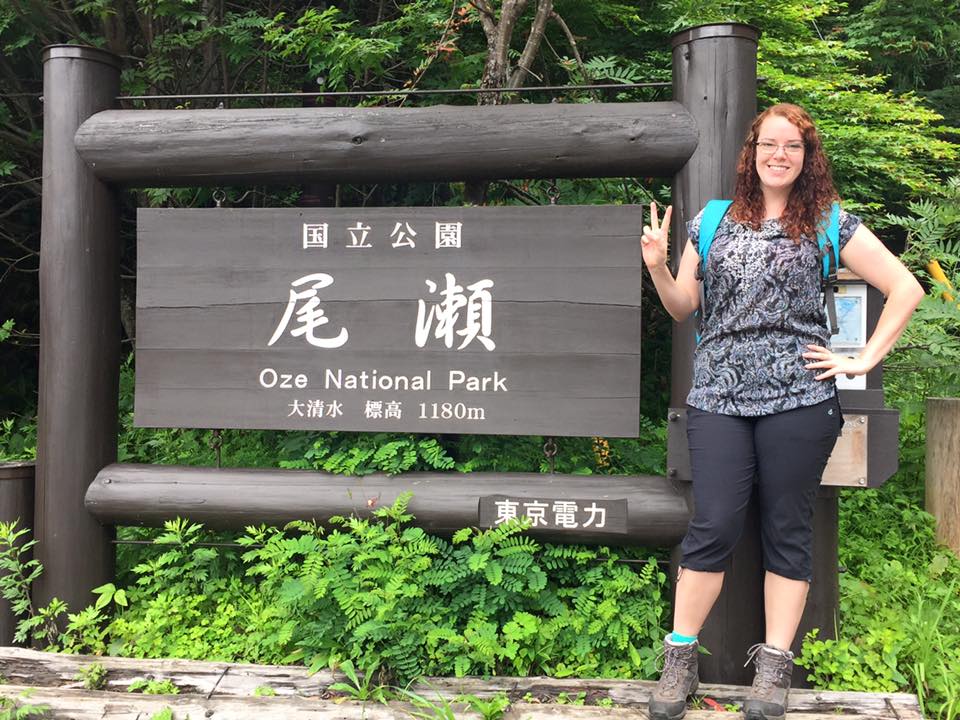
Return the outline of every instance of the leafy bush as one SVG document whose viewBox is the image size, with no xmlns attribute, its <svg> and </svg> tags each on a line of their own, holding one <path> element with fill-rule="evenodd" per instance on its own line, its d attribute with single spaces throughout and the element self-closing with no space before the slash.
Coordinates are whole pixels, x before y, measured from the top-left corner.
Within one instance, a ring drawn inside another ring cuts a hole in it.
<svg viewBox="0 0 960 720">
<path fill-rule="evenodd" d="M 894 481 L 875 491 L 856 490 L 843 494 L 840 509 L 840 563 L 846 570 L 840 577 L 840 622 L 837 640 L 821 640 L 816 631 L 806 637 L 798 664 L 807 668 L 817 688 L 890 692 L 906 690 L 917 693 L 926 712 L 948 720 L 960 716 L 960 606 L 960 560 L 949 551 L 936 546 L 933 519 Z"/>
<path fill-rule="evenodd" d="M 516 521 L 487 530 L 463 529 L 449 542 L 411 526 L 407 493 L 392 506 L 378 509 L 373 519 L 335 518 L 329 533 L 309 522 L 296 522 L 284 529 L 250 527 L 237 543 L 247 550 L 204 547 L 205 534 L 199 525 L 180 520 L 168 522 L 153 546 L 155 555 L 132 568 L 137 582 L 122 590 L 110 584 L 97 588 L 98 603 L 70 616 L 65 633 L 45 636 L 46 645 L 61 651 L 270 663 L 302 661 L 315 669 L 348 661 L 362 669 L 374 668 L 403 682 L 422 675 L 536 674 L 650 678 L 656 674 L 653 651 L 663 634 L 665 577 L 654 558 L 638 558 L 607 548 L 543 545 L 523 534 L 524 526 Z M 38 615 L 20 621 L 24 633 L 38 625 Z M 41 617 L 51 628 L 49 611 Z"/>
</svg>

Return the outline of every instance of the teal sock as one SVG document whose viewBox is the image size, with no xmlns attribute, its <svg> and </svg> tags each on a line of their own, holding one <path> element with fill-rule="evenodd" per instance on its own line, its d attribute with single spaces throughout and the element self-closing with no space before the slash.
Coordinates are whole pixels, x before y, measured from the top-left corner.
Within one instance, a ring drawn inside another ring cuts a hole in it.
<svg viewBox="0 0 960 720">
<path fill-rule="evenodd" d="M 697 640 L 697 636 L 688 636 L 680 634 L 674 631 L 668 636 L 669 642 L 676 644 L 689 644 L 694 642 Z"/>
</svg>

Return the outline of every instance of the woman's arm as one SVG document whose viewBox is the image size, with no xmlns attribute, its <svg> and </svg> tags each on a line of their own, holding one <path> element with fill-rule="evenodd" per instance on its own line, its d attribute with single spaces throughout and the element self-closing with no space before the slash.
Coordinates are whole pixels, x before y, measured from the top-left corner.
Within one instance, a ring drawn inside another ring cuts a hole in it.
<svg viewBox="0 0 960 720">
<path fill-rule="evenodd" d="M 862 375 L 874 368 L 893 347 L 925 293 L 916 279 L 867 227 L 861 224 L 841 252 L 842 264 L 865 281 L 882 292 L 886 300 L 876 327 L 859 356 L 855 358 L 836 354 L 823 347 L 811 345 L 803 357 L 816 361 L 806 364 L 806 368 L 823 370 L 815 379 L 822 380 L 839 374 Z"/>
<path fill-rule="evenodd" d="M 668 207 L 665 213 L 662 226 L 659 222 L 656 204 L 651 202 L 651 225 L 644 225 L 641 246 L 643 257 L 662 303 L 667 311 L 676 322 L 681 322 L 690 316 L 699 306 L 699 290 L 695 271 L 700 258 L 692 244 L 688 241 L 681 258 L 680 266 L 675 280 L 666 262 L 670 219 L 672 215 L 672 206 Z"/>
</svg>

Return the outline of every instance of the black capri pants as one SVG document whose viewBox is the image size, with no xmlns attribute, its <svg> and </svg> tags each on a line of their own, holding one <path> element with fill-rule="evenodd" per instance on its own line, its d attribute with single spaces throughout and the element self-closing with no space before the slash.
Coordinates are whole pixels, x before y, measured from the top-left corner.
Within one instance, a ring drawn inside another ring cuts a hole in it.
<svg viewBox="0 0 960 720">
<path fill-rule="evenodd" d="M 810 581 L 812 577 L 812 527 L 815 499 L 824 468 L 844 423 L 838 400 L 836 396 L 817 404 L 766 416 L 748 417 L 721 415 L 687 407 L 687 429 L 693 484 L 694 514 L 682 544 L 681 567 L 699 571 L 722 572 L 742 532 L 747 507 L 756 481 L 758 488 L 763 563 L 766 570 L 790 579 Z"/>
</svg>

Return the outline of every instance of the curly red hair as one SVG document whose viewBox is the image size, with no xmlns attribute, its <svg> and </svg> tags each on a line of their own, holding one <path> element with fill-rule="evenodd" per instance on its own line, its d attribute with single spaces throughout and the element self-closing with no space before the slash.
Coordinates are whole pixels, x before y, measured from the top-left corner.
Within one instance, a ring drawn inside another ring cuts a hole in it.
<svg viewBox="0 0 960 720">
<path fill-rule="evenodd" d="M 802 236 L 815 238 L 818 226 L 823 224 L 833 202 L 839 199 L 833 184 L 830 166 L 812 118 L 802 107 L 781 102 L 765 110 L 754 119 L 739 155 L 734 200 L 730 211 L 733 219 L 758 230 L 765 215 L 764 199 L 759 176 L 756 170 L 756 147 L 760 126 L 767 117 L 774 115 L 784 117 L 800 130 L 804 145 L 804 157 L 803 166 L 791 190 L 786 207 L 780 220 L 786 234 L 799 244 Z"/>
</svg>

